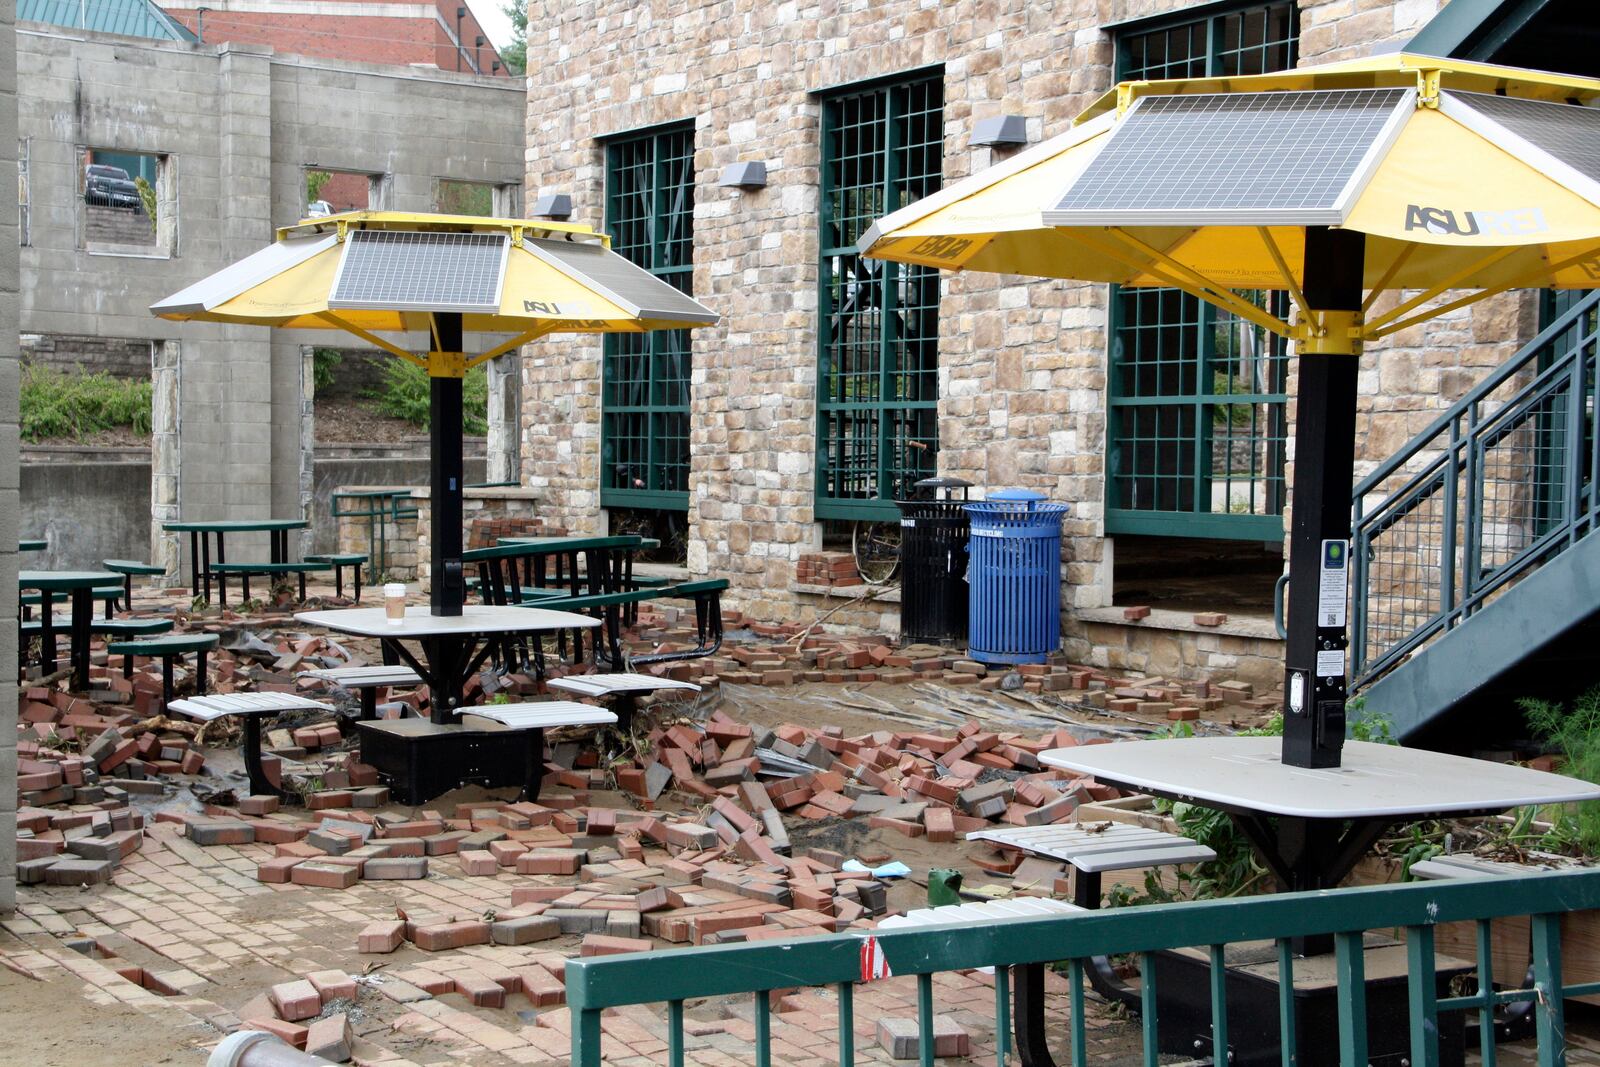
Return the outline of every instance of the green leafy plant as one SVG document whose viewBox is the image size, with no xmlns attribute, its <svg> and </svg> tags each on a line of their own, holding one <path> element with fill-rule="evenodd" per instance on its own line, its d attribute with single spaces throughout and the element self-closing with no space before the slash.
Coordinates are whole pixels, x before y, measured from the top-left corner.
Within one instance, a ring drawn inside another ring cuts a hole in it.
<svg viewBox="0 0 1600 1067">
<path fill-rule="evenodd" d="M 157 214 L 158 204 L 156 192 L 149 182 L 142 176 L 136 176 L 134 181 L 153 233 L 157 231 Z"/>
<path fill-rule="evenodd" d="M 322 190 L 333 177 L 330 171 L 312 169 L 305 172 L 306 192 L 306 201 L 308 205 L 320 199 Z"/>
<path fill-rule="evenodd" d="M 430 380 L 425 370 L 408 361 L 396 359 L 383 362 L 379 386 L 367 392 L 367 396 L 375 400 L 377 410 L 383 414 L 425 429 L 430 426 Z M 463 383 L 463 430 L 470 435 L 487 434 L 488 387 L 486 371 L 480 366 L 468 372 Z"/>
<path fill-rule="evenodd" d="M 315 392 L 322 393 L 331 388 L 337 378 L 337 371 L 342 362 L 342 355 L 337 349 L 327 348 L 315 348 L 313 352 L 313 387 Z"/>
<path fill-rule="evenodd" d="M 1600 686 L 1594 686 L 1578 697 L 1569 709 L 1560 703 L 1526 697 L 1518 701 L 1533 736 L 1561 755 L 1560 773 L 1592 783 L 1600 780 Z M 1553 809 L 1548 813 L 1555 826 L 1547 836 L 1546 845 L 1552 850 L 1571 851 L 1575 848 L 1586 855 L 1600 854 L 1600 802 L 1582 802 L 1574 808 Z"/>
<path fill-rule="evenodd" d="M 56 439 L 81 440 L 92 434 L 124 427 L 140 434 L 151 433 L 152 382 L 118 378 L 104 373 L 83 374 L 58 372 L 42 366 L 30 365 L 23 369 L 20 392 L 21 437 L 29 442 Z"/>
</svg>

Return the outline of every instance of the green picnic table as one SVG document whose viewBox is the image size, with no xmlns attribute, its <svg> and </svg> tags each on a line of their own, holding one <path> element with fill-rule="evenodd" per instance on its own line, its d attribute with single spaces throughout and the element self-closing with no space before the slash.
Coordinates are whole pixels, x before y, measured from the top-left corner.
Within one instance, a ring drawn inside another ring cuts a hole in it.
<svg viewBox="0 0 1600 1067">
<path fill-rule="evenodd" d="M 20 539 L 18 552 L 33 552 L 46 550 L 48 546 L 48 542 L 43 539 Z"/>
<path fill-rule="evenodd" d="M 174 521 L 162 523 L 162 529 L 171 532 L 190 534 L 192 592 L 203 592 L 205 601 L 210 602 L 212 561 L 211 539 L 215 537 L 215 562 L 226 563 L 225 536 L 230 533 L 265 532 L 270 534 L 271 564 L 289 563 L 288 544 L 288 531 L 309 528 L 310 522 L 305 519 L 271 519 L 263 520 Z"/>
<path fill-rule="evenodd" d="M 42 667 L 47 675 L 56 668 L 56 644 L 52 602 L 56 593 L 68 593 L 71 605 L 70 628 L 70 657 L 74 670 L 74 689 L 82 690 L 88 688 L 91 629 L 93 620 L 94 592 L 97 587 L 120 584 L 120 576 L 107 571 L 57 571 L 23 570 L 18 572 L 18 590 L 38 590 L 41 594 L 40 629 Z"/>
</svg>

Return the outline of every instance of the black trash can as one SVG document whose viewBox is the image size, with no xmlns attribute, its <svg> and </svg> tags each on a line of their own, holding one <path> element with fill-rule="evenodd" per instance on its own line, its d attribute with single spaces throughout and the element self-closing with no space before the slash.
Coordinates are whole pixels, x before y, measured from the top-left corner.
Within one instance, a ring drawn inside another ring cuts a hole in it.
<svg viewBox="0 0 1600 1067">
<path fill-rule="evenodd" d="M 964 506 L 971 483 L 955 478 L 929 478 L 914 483 L 919 498 L 896 502 L 901 512 L 901 638 L 904 643 L 924 642 L 938 644 L 965 645 L 968 631 L 968 585 L 966 581 L 969 521 Z"/>
</svg>

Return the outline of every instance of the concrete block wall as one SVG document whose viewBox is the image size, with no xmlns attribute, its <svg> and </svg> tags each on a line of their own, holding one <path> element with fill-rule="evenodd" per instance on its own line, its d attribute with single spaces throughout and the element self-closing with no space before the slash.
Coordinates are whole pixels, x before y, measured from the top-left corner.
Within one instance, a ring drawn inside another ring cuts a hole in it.
<svg viewBox="0 0 1600 1067">
<path fill-rule="evenodd" d="M 528 63 L 543 76 L 527 115 L 527 197 L 564 191 L 573 197 L 577 221 L 604 225 L 604 137 L 668 122 L 693 121 L 695 129 L 694 295 L 723 316 L 718 326 L 693 332 L 689 566 L 733 579 L 730 601 L 761 618 L 808 620 L 832 605 L 789 589 L 795 559 L 821 540 L 812 509 L 814 489 L 819 90 L 939 64 L 943 70 L 945 181 L 953 182 L 1005 158 L 1004 152 L 967 146 L 974 122 L 999 113 L 1024 115 L 1032 141 L 1060 133 L 1081 108 L 1113 84 L 1113 23 L 1196 8 L 1192 0 L 894 0 L 865 3 L 645 2 L 626 7 L 534 1 Z M 1065 619 L 1069 650 L 1088 658 L 1094 644 L 1076 615 L 1112 604 L 1112 540 L 1104 535 L 1107 324 L 1106 287 L 971 274 L 946 277 L 940 311 L 940 470 L 986 487 L 1026 485 L 1072 505 L 1064 530 Z M 1365 356 L 1361 400 L 1362 464 L 1370 470 L 1531 335 L 1530 298 L 1508 295 L 1396 336 Z M 549 520 L 579 531 L 604 528 L 599 501 L 600 343 L 566 338 L 530 346 L 524 354 L 522 467 L 526 483 L 544 490 Z M 1439 0 L 1301 0 L 1303 65 L 1348 58 L 1413 35 L 1441 5 Z M 749 193 L 716 186 L 722 167 L 742 159 L 766 161 L 770 185 Z"/>
<path fill-rule="evenodd" d="M 98 34 L 71 34 L 30 22 L 20 34 L 20 130 L 29 148 L 30 242 L 22 251 L 21 330 L 42 337 L 79 337 L 150 346 L 156 389 L 150 558 L 175 565 L 185 547 L 159 531 L 161 520 L 301 516 L 311 501 L 305 420 L 311 400 L 302 349 L 309 344 L 352 345 L 344 335 L 163 322 L 150 316 L 147 306 L 271 242 L 275 227 L 299 220 L 305 204 L 304 169 L 315 166 L 381 175 L 382 207 L 428 212 L 439 178 L 519 184 L 525 90 L 520 80 L 277 55 L 269 47 L 229 44 L 201 47 Z M 102 255 L 82 246 L 79 160 L 85 147 L 156 153 L 166 157 L 162 193 L 172 204 L 164 249 L 142 256 Z M 255 545 L 241 538 L 240 555 L 267 548 L 264 537 Z"/>
<path fill-rule="evenodd" d="M 18 346 L 19 266 L 17 214 L 0 211 L 0 663 L 17 663 L 18 615 L 16 572 L 19 523 Z M 16 742 L 17 696 L 15 685 L 0 686 L 0 916 L 14 911 L 16 894 L 16 857 L 17 755 Z M 13 4 L 0 5 L 0 187 L 8 187 L 16 182 L 16 155 L 18 142 L 17 77 Z"/>
</svg>

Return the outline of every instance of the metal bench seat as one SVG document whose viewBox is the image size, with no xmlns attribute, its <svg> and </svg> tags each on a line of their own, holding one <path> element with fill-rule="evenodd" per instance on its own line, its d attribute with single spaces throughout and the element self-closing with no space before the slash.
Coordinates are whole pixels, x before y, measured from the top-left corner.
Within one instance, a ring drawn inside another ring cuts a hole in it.
<svg viewBox="0 0 1600 1067">
<path fill-rule="evenodd" d="M 584 725 L 614 725 L 618 720 L 615 713 L 592 705 L 568 701 L 545 701 L 531 703 L 488 705 L 478 705 L 460 709 L 461 714 L 485 718 L 512 729 L 543 729 Z"/>
<path fill-rule="evenodd" d="M 665 690 L 685 690 L 698 692 L 701 688 L 698 684 L 643 674 L 618 672 L 620 673 L 574 675 L 550 680 L 549 688 L 575 693 L 583 696 L 604 697 L 619 693 L 635 693 Z"/>
<path fill-rule="evenodd" d="M 165 567 L 134 560 L 111 559 L 102 561 L 102 565 L 106 570 L 123 575 L 123 607 L 131 611 L 132 583 L 134 575 L 145 576 L 157 576 L 166 574 Z"/>
<path fill-rule="evenodd" d="M 226 607 L 226 580 L 229 574 L 241 578 L 243 600 L 250 600 L 249 580 L 252 575 L 272 576 L 296 573 L 299 584 L 299 596 L 302 603 L 306 598 L 306 573 L 323 573 L 333 570 L 333 564 L 311 561 L 293 562 L 211 562 L 210 573 L 216 577 L 218 585 L 219 606 Z"/>
<path fill-rule="evenodd" d="M 1043 897 L 1018 897 L 1005 900 L 987 901 L 912 910 L 903 915 L 888 917 L 878 922 L 877 927 L 882 929 L 951 924 L 983 924 L 997 920 L 1071 914 L 1086 911 L 1082 907 L 1065 901 Z"/>
<path fill-rule="evenodd" d="M 1113 823 L 1109 825 L 1087 826 L 1080 824 L 990 828 L 969 833 L 966 839 L 986 841 L 1064 862 L 1087 874 L 1175 864 L 1205 862 L 1216 859 L 1215 851 L 1186 837 L 1137 826 Z"/>
<path fill-rule="evenodd" d="M 126 640 L 110 642 L 107 646 L 107 654 L 123 656 L 123 678 L 131 678 L 133 670 L 133 656 L 158 657 L 162 663 L 163 685 L 163 706 L 171 706 L 174 696 L 173 673 L 174 661 L 180 656 L 191 653 L 196 655 L 196 692 L 203 696 L 207 689 L 207 654 L 218 646 L 219 638 L 216 634 L 189 633 L 185 634 L 160 634 L 153 636 L 136 636 Z"/>
<path fill-rule="evenodd" d="M 361 702 L 360 720 L 376 719 L 377 688 L 394 686 L 409 687 L 421 685 L 423 680 L 412 668 L 402 665 L 374 665 L 357 667 L 322 668 L 300 672 L 296 677 L 319 679 L 343 688 L 357 691 Z"/>
<path fill-rule="evenodd" d="M 284 792 L 267 777 L 261 758 L 261 719 L 287 711 L 306 710 L 333 711 L 333 706 L 292 694 L 276 693 L 249 693 L 197 697 L 174 701 L 166 709 L 206 723 L 230 715 L 238 715 L 244 718 L 243 754 L 252 794 L 284 796 Z"/>
<path fill-rule="evenodd" d="M 356 604 L 361 602 L 362 568 L 370 559 L 366 554 L 356 553 L 323 553 L 305 555 L 305 561 L 316 563 L 325 563 L 331 566 L 334 572 L 336 597 L 343 598 L 343 572 L 345 567 L 353 567 L 353 597 Z"/>
</svg>

